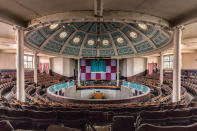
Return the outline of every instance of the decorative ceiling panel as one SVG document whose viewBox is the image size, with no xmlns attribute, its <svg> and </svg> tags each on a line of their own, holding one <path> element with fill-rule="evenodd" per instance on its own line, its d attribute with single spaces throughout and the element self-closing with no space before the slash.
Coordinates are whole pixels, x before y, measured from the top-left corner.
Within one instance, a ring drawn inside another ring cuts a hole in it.
<svg viewBox="0 0 197 131">
<path fill-rule="evenodd" d="M 120 58 L 140 55 L 144 55 L 151 54 L 163 51 L 172 46 L 172 33 L 165 28 L 157 27 L 152 24 L 134 23 L 107 22 L 76 22 L 72 23 L 65 23 L 55 24 L 37 29 L 28 31 L 25 35 L 25 45 L 39 52 L 39 51 L 49 53 L 60 55 L 65 55 L 72 58 L 73 56 L 76 57 L 122 57 Z"/>
</svg>

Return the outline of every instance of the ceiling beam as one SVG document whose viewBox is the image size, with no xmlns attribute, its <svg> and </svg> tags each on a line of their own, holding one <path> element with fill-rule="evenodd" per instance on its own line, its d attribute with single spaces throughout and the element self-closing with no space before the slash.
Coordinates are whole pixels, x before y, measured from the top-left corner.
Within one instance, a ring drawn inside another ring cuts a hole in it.
<svg viewBox="0 0 197 131">
<path fill-rule="evenodd" d="M 63 29 L 61 26 L 60 28 L 51 35 L 44 41 L 40 47 L 42 50 L 44 47 L 54 36 L 64 30 Z"/>
<path fill-rule="evenodd" d="M 108 34 L 111 40 L 112 44 L 115 54 L 115 56 L 118 56 L 118 53 L 117 48 L 114 41 L 113 36 L 112 38 L 111 33 L 108 32 Z"/>
<path fill-rule="evenodd" d="M 14 26 L 26 27 L 27 25 L 27 23 L 23 21 L 18 18 L 14 17 L 16 16 L 11 16 L 7 14 L 0 13 L 0 22 L 8 24 Z"/>
<path fill-rule="evenodd" d="M 197 22 L 197 12 L 196 14 L 197 10 L 197 9 L 193 10 L 189 11 L 191 12 L 186 12 L 185 14 L 178 17 L 173 20 L 170 21 L 170 23 L 171 27 L 182 26 L 182 25 L 187 26 L 185 25 L 191 24 L 195 22 Z"/>
<path fill-rule="evenodd" d="M 58 13 L 41 17 L 39 18 L 33 19 L 33 20 L 29 22 L 28 27 L 40 28 L 40 27 L 49 25 L 53 23 L 79 22 L 97 22 L 98 20 L 98 18 L 93 15 L 92 11 L 74 11 L 72 12 Z M 159 17 L 149 15 L 142 13 L 126 11 L 109 11 L 102 17 L 101 21 L 106 22 L 128 22 L 143 22 L 147 23 L 156 24 L 163 26 L 169 27 L 169 22 Z M 102 13 L 101 11 L 100 13 Z"/>
<path fill-rule="evenodd" d="M 82 51 L 84 48 L 85 43 L 88 36 L 88 33 L 86 33 L 81 45 L 80 51 L 79 52 L 79 56 L 82 56 Z"/>
<path fill-rule="evenodd" d="M 94 0 L 94 15 L 98 17 L 103 17 L 103 0 Z"/>
</svg>

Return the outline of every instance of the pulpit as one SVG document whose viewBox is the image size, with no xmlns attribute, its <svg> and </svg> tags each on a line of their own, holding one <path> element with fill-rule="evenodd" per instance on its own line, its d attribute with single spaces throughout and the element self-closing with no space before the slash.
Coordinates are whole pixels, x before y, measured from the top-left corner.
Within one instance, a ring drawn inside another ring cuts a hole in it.
<svg viewBox="0 0 197 131">
<path fill-rule="evenodd" d="M 95 91 L 97 92 L 93 93 L 93 99 L 102 99 L 103 97 L 103 93 L 99 92 L 101 91 Z"/>
</svg>

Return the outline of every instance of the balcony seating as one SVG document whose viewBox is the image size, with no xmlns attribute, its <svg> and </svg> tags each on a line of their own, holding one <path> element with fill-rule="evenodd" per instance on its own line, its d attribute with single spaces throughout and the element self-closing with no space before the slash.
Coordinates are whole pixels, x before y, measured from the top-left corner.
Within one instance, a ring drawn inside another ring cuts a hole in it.
<svg viewBox="0 0 197 131">
<path fill-rule="evenodd" d="M 3 120 L 1 121 L 0 122 L 0 131 L 13 131 L 14 129 L 10 123 L 9 121 Z"/>
<path fill-rule="evenodd" d="M 139 126 L 141 124 L 146 123 L 150 123 L 156 125 L 166 125 L 167 118 L 167 114 L 166 111 L 142 111 L 139 115 L 136 121 L 136 125 Z"/>
<path fill-rule="evenodd" d="M 158 89 L 159 81 L 156 76 L 145 76 L 141 77 L 137 76 L 129 79 L 131 81 L 138 83 L 143 83 L 149 86 L 154 93 L 152 98 L 148 102 L 136 103 L 132 103 L 130 102 L 122 104 L 115 103 L 111 104 L 83 104 L 79 102 L 77 103 L 62 104 L 60 103 L 54 102 L 48 99 L 45 93 L 46 88 L 50 85 L 58 83 L 61 77 L 55 74 L 53 76 L 38 74 L 39 80 L 39 84 L 40 88 L 35 88 L 35 85 L 33 83 L 33 72 L 25 72 L 26 88 L 25 87 L 27 102 L 23 103 L 16 100 L 16 81 L 14 80 L 16 77 L 16 72 L 5 72 L 0 77 L 0 120 L 9 120 L 14 129 L 24 129 L 29 130 L 33 129 L 38 130 L 46 130 L 50 124 L 60 124 L 64 125 L 68 127 L 76 128 L 80 130 L 84 130 L 86 125 L 96 126 L 103 125 L 112 125 L 112 131 L 131 130 L 135 130 L 135 127 L 141 130 L 142 125 L 147 125 L 154 124 L 154 129 L 162 130 L 164 126 L 171 129 L 170 125 L 178 125 L 186 127 L 189 129 L 187 125 L 197 122 L 197 102 L 194 101 L 190 104 L 186 104 L 184 100 L 184 96 L 186 91 L 185 88 L 188 90 L 190 88 L 196 90 L 195 86 L 197 82 L 196 78 L 187 78 L 183 79 L 182 83 L 186 80 L 185 84 L 188 86 L 183 86 L 183 90 L 181 94 L 182 101 L 177 103 L 170 104 L 171 99 L 172 85 L 172 78 L 165 78 L 165 85 Z M 4 95 L 8 93 L 12 93 L 11 98 L 5 100 Z M 40 86 L 44 85 L 43 88 Z"/>
<path fill-rule="evenodd" d="M 82 131 L 79 129 L 71 128 L 67 127 L 63 127 L 58 125 L 50 125 L 47 129 L 46 131 Z"/>
<path fill-rule="evenodd" d="M 186 125 L 191 124 L 191 119 L 192 115 L 190 110 L 186 109 L 182 110 L 184 109 L 179 109 L 181 110 L 173 110 L 175 111 L 168 110 L 167 113 L 168 118 L 167 125 Z"/>
<path fill-rule="evenodd" d="M 196 131 L 197 129 L 197 123 L 194 124 L 185 126 L 157 126 L 149 124 L 144 124 L 139 127 L 136 131 Z"/>
<path fill-rule="evenodd" d="M 115 116 L 113 119 L 112 127 L 112 131 L 135 131 L 135 125 L 134 127 L 135 119 L 133 116 Z"/>
<path fill-rule="evenodd" d="M 60 123 L 65 123 L 63 124 L 69 127 L 74 127 L 80 129 L 84 129 L 85 127 L 85 123 L 84 114 L 85 116 L 84 112 L 78 111 L 58 111 L 57 114 L 57 122 Z"/>
</svg>

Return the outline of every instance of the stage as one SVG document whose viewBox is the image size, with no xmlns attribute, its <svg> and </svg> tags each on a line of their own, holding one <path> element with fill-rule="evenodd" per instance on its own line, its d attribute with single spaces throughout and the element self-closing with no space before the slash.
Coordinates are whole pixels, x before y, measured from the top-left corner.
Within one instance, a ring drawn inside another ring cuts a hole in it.
<svg viewBox="0 0 197 131">
<path fill-rule="evenodd" d="M 150 93 L 150 89 L 146 86 L 133 83 L 129 82 L 123 81 L 121 85 L 117 87 L 117 86 L 100 85 L 90 86 L 79 86 L 73 81 L 71 82 L 70 82 L 54 85 L 48 88 L 47 91 L 47 95 L 51 100 L 56 101 L 62 103 L 81 103 L 88 104 L 92 103 L 96 104 L 108 104 L 123 103 L 134 102 L 147 101 L 149 98 Z"/>
</svg>

